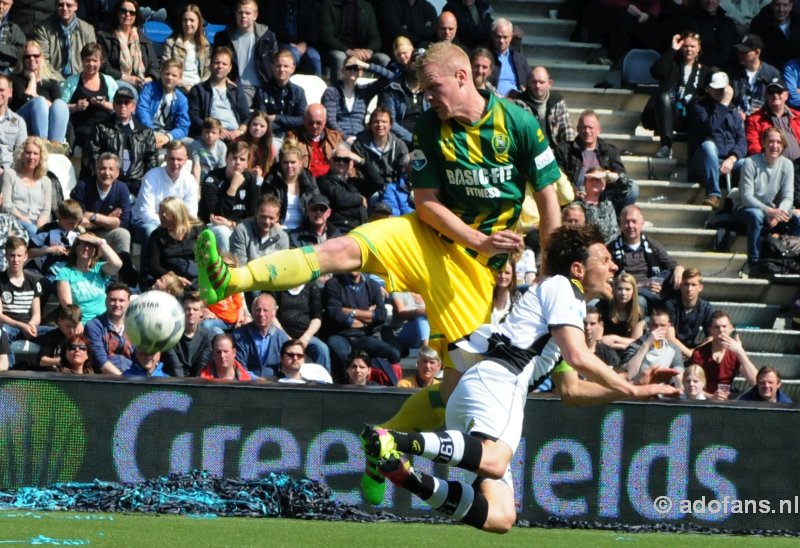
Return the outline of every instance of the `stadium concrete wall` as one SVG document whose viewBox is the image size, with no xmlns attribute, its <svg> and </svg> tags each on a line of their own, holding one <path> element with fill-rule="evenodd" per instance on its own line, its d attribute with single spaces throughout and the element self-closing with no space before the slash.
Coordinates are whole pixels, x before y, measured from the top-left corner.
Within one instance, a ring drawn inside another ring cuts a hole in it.
<svg viewBox="0 0 800 548">
<path fill-rule="evenodd" d="M 320 389 L 294 386 L 213 385 L 189 381 L 138 382 L 9 374 L 0 381 L 0 483 L 4 488 L 96 479 L 130 482 L 200 468 L 221 476 L 253 479 L 277 471 L 324 481 L 342 503 L 363 504 L 357 482 L 364 463 L 357 435 L 362 423 L 381 421 L 398 408 L 408 393 L 387 389 L 350 390 L 345 388 Z M 760 409 L 740 404 L 627 403 L 596 408 L 568 408 L 555 399 L 528 399 L 523 441 L 513 461 L 517 505 L 521 518 L 542 523 L 552 516 L 573 520 L 640 524 L 690 522 L 711 527 L 738 530 L 758 528 L 800 531 L 799 409 L 788 408 Z M 383 508 L 398 513 L 424 514 L 431 510 L 404 492 L 390 489 Z M 437 467 L 437 473 L 459 477 L 459 471 Z M 418 458 L 417 466 L 430 471 L 432 465 Z"/>
</svg>

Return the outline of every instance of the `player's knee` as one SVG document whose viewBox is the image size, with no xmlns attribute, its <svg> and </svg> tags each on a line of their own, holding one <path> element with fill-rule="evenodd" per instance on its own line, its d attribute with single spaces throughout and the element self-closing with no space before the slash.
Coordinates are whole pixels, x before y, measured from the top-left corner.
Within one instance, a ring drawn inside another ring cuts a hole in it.
<svg viewBox="0 0 800 548">
<path fill-rule="evenodd" d="M 495 460 L 481 461 L 481 475 L 489 479 L 497 480 L 502 479 L 507 469 L 508 463 L 498 462 Z"/>
<path fill-rule="evenodd" d="M 516 520 L 516 513 L 514 512 L 510 513 L 506 511 L 496 511 L 487 521 L 483 528 L 484 531 L 499 534 L 504 534 L 509 532 L 512 528 Z"/>
</svg>

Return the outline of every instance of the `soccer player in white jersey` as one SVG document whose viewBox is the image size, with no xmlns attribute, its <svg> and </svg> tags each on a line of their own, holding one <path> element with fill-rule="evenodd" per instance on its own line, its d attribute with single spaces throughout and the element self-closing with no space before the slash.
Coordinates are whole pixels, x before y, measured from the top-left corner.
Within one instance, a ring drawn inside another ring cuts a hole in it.
<svg viewBox="0 0 800 548">
<path fill-rule="evenodd" d="M 603 403 L 624 398 L 647 398 L 659 395 L 677 395 L 677 388 L 661 384 L 633 385 L 613 371 L 586 347 L 583 330 L 586 300 L 601 297 L 611 299 L 613 277 L 617 269 L 596 227 L 589 225 L 581 227 L 561 227 L 553 233 L 548 247 L 549 267 L 553 275 L 527 292 L 501 325 L 483 325 L 461 344 L 463 363 L 457 365 L 465 372 L 447 404 L 446 417 L 447 430 L 443 432 L 403 433 L 373 427 L 368 450 L 380 459 L 380 469 L 386 478 L 417 495 L 436 509 L 472 526 L 491 532 L 508 532 L 516 519 L 510 461 L 520 441 L 525 402 L 529 385 L 536 386 L 552 373 L 558 391 L 566 403 Z M 479 483 L 448 481 L 415 470 L 402 453 L 418 455 L 445 464 L 462 468 L 483 479 Z M 594 381 L 579 380 L 577 372 Z M 677 371 L 668 370 L 666 375 L 675 375 Z"/>
</svg>

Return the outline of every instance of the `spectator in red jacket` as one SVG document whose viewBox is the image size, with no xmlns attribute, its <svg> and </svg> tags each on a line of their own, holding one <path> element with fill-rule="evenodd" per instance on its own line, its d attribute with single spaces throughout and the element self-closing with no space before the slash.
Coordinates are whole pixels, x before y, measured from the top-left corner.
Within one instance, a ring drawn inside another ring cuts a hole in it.
<svg viewBox="0 0 800 548">
<path fill-rule="evenodd" d="M 236 360 L 236 352 L 233 339 L 229 334 L 220 334 L 215 336 L 212 342 L 212 360 L 200 373 L 199 377 L 205 379 L 228 380 L 249 381 L 258 378 L 246 369 L 243 365 Z"/>
</svg>

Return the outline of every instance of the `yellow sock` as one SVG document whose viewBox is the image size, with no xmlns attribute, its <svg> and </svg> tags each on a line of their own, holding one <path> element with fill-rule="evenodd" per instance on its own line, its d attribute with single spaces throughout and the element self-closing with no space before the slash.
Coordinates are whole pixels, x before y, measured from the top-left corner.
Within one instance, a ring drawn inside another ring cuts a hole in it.
<svg viewBox="0 0 800 548">
<path fill-rule="evenodd" d="M 445 423 L 445 406 L 442 401 L 438 385 L 433 385 L 417 392 L 406 400 L 402 406 L 394 416 L 380 426 L 385 428 L 403 432 L 424 432 L 441 430 Z"/>
<path fill-rule="evenodd" d="M 320 265 L 315 251 L 310 245 L 302 248 L 281 251 L 250 261 L 245 267 L 230 269 L 230 280 L 226 290 L 227 295 L 254 290 L 280 291 L 290 289 L 317 279 L 320 275 Z"/>
</svg>

